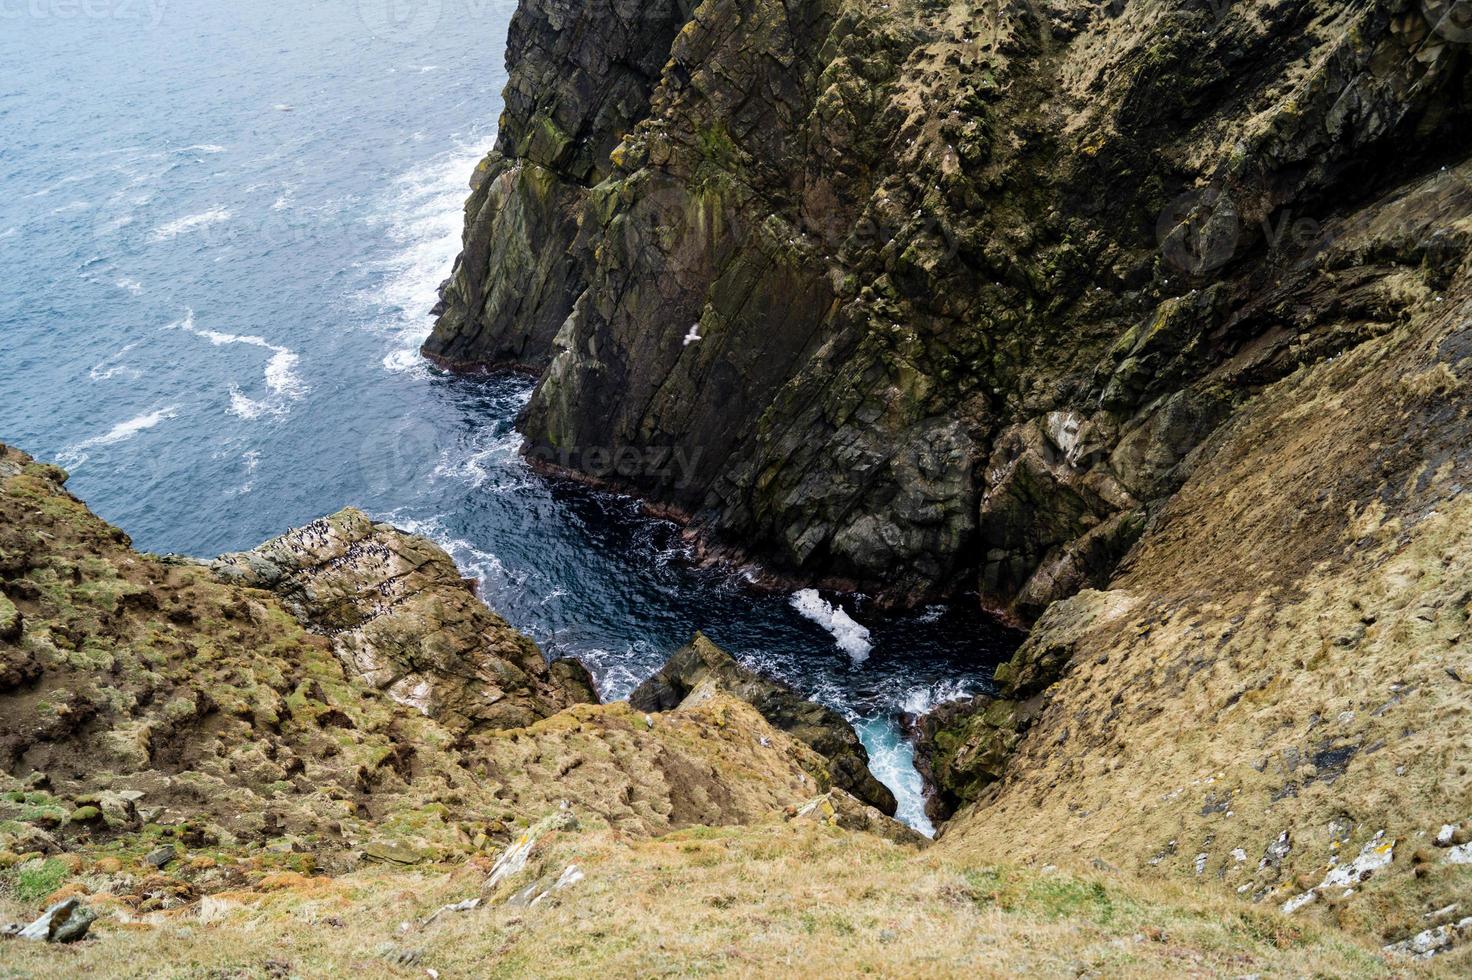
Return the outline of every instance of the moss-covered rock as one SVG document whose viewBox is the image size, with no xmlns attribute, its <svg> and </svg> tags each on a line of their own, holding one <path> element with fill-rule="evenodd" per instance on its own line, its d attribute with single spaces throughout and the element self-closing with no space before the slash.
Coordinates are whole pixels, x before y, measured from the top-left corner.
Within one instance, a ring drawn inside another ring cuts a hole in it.
<svg viewBox="0 0 1472 980">
<path fill-rule="evenodd" d="M 22 633 L 24 620 L 22 614 L 8 597 L 0 593 L 0 642 L 15 644 L 19 641 Z"/>
<path fill-rule="evenodd" d="M 745 668 L 698 632 L 691 643 L 677 651 L 664 666 L 629 695 L 630 706 L 648 712 L 666 712 L 707 699 L 713 689 L 724 691 L 754 706 L 768 722 L 812 748 L 827 760 L 833 783 L 889 816 L 893 816 L 898 806 L 892 792 L 875 778 L 868 768 L 868 755 L 853 728 L 835 711 L 803 698 L 786 685 Z"/>
<path fill-rule="evenodd" d="M 603 2 L 557 18 L 545 0 L 526 0 L 512 34 L 508 114 L 499 148 L 500 190 L 476 192 L 447 312 L 428 351 L 450 361 L 528 362 L 544 371 L 524 420 L 530 454 L 558 470 L 634 491 L 691 520 L 721 549 L 759 557 L 779 571 L 904 601 L 979 590 L 986 605 L 1024 621 L 1075 590 L 1103 585 L 1155 511 L 1184 481 L 1189 458 L 1253 393 L 1300 368 L 1361 344 L 1404 313 L 1409 295 L 1390 285 L 1402 275 L 1443 279 L 1450 268 L 1431 229 L 1380 228 L 1383 246 L 1325 267 L 1340 223 L 1374 195 L 1467 155 L 1467 58 L 1403 1 L 1205 6 L 1173 0 L 1133 0 L 1128 16 L 1089 0 L 996 7 L 719 0 L 685 17 L 658 4 L 640 21 Z M 579 161 L 577 192 L 559 197 L 525 176 L 553 156 Z M 633 100 L 590 117 L 589 78 Z M 621 61 L 637 34 L 642 82 L 628 87 Z"/>
<path fill-rule="evenodd" d="M 305 625 L 330 637 L 333 649 L 348 671 L 456 731 L 485 727 L 523 727 L 572 703 L 596 699 L 587 678 L 568 665 L 551 672 L 540 650 L 476 597 L 474 583 L 464 579 L 448 556 L 432 542 L 371 520 L 351 508 L 278 537 L 250 552 L 220 557 L 209 566 L 226 581 L 274 591 Z M 311 694 L 303 689 L 287 702 L 294 709 L 313 711 Z M 197 711 L 192 702 L 176 706 L 187 715 Z M 177 708 L 166 704 L 166 715 Z"/>
<path fill-rule="evenodd" d="M 130 867 L 155 852 L 184 854 L 165 871 L 186 876 L 187 895 L 162 886 L 145 890 L 143 912 L 193 901 L 195 873 L 219 889 L 232 881 L 207 862 L 233 854 L 299 874 L 350 866 L 365 854 L 393 862 L 407 854 L 424 864 L 463 859 L 504 842 L 511 828 L 572 805 L 589 825 L 642 836 L 694 825 L 748 823 L 774 817 L 834 787 L 834 764 L 729 692 L 716 690 L 653 718 L 623 702 L 598 706 L 588 672 L 570 660 L 548 665 L 541 651 L 488 609 L 436 545 L 347 511 L 214 563 L 142 555 L 62 487 L 57 471 L 0 445 L 0 525 L 19 546 L 0 587 L 27 598 L 26 648 L 42 668 L 35 682 L 0 690 L 0 849 L 19 856 L 60 854 L 70 846 L 104 847 Z"/>
</svg>

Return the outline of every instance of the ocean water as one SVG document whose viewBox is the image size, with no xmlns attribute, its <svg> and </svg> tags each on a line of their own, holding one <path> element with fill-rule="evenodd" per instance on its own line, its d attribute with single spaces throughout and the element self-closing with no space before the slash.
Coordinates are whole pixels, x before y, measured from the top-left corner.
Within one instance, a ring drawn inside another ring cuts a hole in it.
<svg viewBox="0 0 1472 980">
<path fill-rule="evenodd" d="M 755 593 L 739 570 L 694 568 L 674 526 L 641 516 L 634 501 L 538 478 L 521 461 L 512 419 L 531 393 L 525 378 L 459 379 L 431 369 L 417 357 L 437 288 L 456 254 L 469 173 L 495 137 L 512 0 L 255 0 L 19 0 L 0 8 L 0 438 L 72 470 L 71 488 L 147 550 L 205 555 L 243 548 L 349 504 L 438 540 L 483 586 L 489 603 L 553 654 L 578 656 L 593 670 L 605 697 L 623 696 L 699 628 L 746 662 L 781 677 L 855 721 L 878 775 L 898 793 L 903 819 L 928 830 L 902 716 L 985 685 L 1017 640 L 965 605 L 881 616 L 857 596 Z"/>
</svg>

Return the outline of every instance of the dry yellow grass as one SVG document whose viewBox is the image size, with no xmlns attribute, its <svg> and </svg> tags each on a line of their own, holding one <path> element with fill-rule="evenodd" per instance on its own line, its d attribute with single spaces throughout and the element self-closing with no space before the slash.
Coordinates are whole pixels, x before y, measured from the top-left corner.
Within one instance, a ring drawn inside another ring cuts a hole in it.
<svg viewBox="0 0 1472 980">
<path fill-rule="evenodd" d="M 229 909 L 215 922 L 201 922 L 198 904 L 132 924 L 104 919 L 92 940 L 69 948 L 9 941 L 0 950 L 3 976 L 209 977 L 338 976 L 498 977 L 875 975 L 880 976 L 1381 976 L 1418 974 L 1421 966 L 1387 959 L 1335 931 L 1290 921 L 1269 910 L 1103 874 L 1086 875 L 959 862 L 940 846 L 923 852 L 869 836 L 799 820 L 720 829 L 696 828 L 637 842 L 605 830 L 560 835 L 539 857 L 537 872 L 554 874 L 574 863 L 586 877 L 528 908 L 483 891 L 486 868 L 475 862 L 420 871 L 364 870 L 340 878 L 274 882 L 271 891 L 222 896 Z M 419 924 L 443 904 L 483 895 L 488 904 Z M 1428 966 L 1451 976 L 1466 961 L 1445 960 Z M 29 910 L 0 899 L 0 916 L 13 917 Z"/>
</svg>

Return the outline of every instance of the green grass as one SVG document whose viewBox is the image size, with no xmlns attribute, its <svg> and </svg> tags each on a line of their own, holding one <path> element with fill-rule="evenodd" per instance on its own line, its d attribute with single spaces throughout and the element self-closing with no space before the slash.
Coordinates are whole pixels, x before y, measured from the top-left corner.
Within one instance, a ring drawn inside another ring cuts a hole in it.
<svg viewBox="0 0 1472 980">
<path fill-rule="evenodd" d="M 55 859 L 47 859 L 43 861 L 34 861 L 21 865 L 15 872 L 12 890 L 19 901 L 27 903 L 38 902 L 58 889 L 67 875 L 67 867 L 62 861 Z"/>
</svg>

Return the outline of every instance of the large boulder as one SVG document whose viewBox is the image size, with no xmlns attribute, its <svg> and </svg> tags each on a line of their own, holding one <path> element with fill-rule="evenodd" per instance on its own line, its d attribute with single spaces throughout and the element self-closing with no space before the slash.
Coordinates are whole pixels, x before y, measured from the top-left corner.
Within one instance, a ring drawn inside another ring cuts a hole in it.
<svg viewBox="0 0 1472 980">
<path fill-rule="evenodd" d="M 808 745 L 827 759 L 833 783 L 891 817 L 898 807 L 892 792 L 875 778 L 868 768 L 868 754 L 851 726 L 833 710 L 805 699 L 781 682 L 766 678 L 740 665 L 729 655 L 698 632 L 690 644 L 677 651 L 667 663 L 631 693 L 629 703 L 637 709 L 652 712 L 666 712 L 707 696 L 711 689 L 721 690 L 753 705 L 771 725 Z"/>
<path fill-rule="evenodd" d="M 570 662 L 551 670 L 537 646 L 491 610 L 476 596 L 474 582 L 464 579 L 448 555 L 433 542 L 375 521 L 351 508 L 284 534 L 249 552 L 225 555 L 209 565 L 223 581 L 273 591 L 303 624 L 330 637 L 335 652 L 346 668 L 395 698 L 455 730 L 522 727 L 574 703 L 594 700 L 585 670 Z"/>
</svg>

